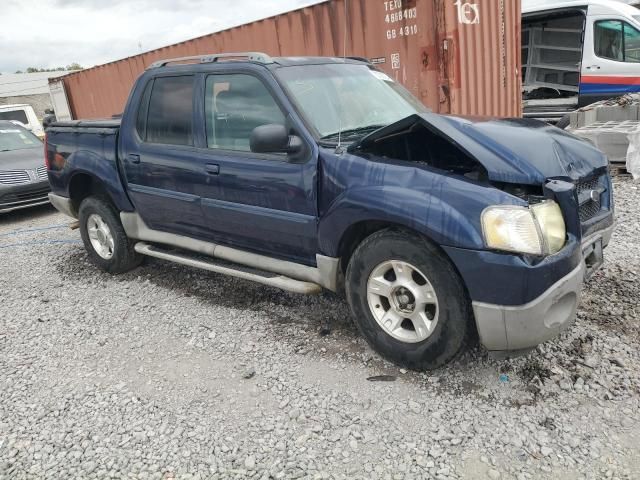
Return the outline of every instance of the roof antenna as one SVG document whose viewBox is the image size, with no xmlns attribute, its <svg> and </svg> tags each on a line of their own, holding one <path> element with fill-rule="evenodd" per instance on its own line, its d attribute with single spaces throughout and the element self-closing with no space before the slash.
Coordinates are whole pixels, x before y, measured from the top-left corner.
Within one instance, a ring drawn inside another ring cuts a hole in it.
<svg viewBox="0 0 640 480">
<path fill-rule="evenodd" d="M 343 50 L 343 60 L 346 64 L 347 50 L 348 28 L 348 0 L 344 0 L 344 16 L 345 22 L 344 27 Z M 340 105 L 339 121 L 338 144 L 336 148 L 336 153 L 343 153 L 342 146 L 342 105 Z"/>
</svg>

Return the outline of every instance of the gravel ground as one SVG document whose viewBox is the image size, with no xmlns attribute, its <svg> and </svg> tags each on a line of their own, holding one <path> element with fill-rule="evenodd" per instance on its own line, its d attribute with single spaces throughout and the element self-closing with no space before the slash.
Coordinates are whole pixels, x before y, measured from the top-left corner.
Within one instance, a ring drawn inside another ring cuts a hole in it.
<svg viewBox="0 0 640 480">
<path fill-rule="evenodd" d="M 619 178 L 616 182 L 618 226 L 603 269 L 588 283 L 576 325 L 560 338 L 541 347 L 530 356 L 508 361 L 491 360 L 480 350 L 471 351 L 451 366 L 427 374 L 407 372 L 380 360 L 357 335 L 344 302 L 335 296 L 305 297 L 153 260 L 128 275 L 112 278 L 89 265 L 77 232 L 67 228 L 69 220 L 48 207 L 0 216 L 0 479 L 142 478 L 169 479 L 299 478 L 436 479 L 640 478 L 640 307 L 637 302 L 640 294 L 640 185 Z M 370 377 L 383 375 L 389 381 L 371 381 Z"/>
</svg>

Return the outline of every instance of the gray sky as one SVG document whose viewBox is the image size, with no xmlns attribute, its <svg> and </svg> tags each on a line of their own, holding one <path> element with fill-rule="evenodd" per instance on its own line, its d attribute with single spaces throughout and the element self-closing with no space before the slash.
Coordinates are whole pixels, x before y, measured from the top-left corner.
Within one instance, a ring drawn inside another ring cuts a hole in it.
<svg viewBox="0 0 640 480">
<path fill-rule="evenodd" d="M 10 73 L 30 67 L 52 67 L 65 66 L 76 61 L 85 67 L 104 63 L 212 32 L 314 3 L 319 0 L 0 0 L 0 72 Z"/>
</svg>

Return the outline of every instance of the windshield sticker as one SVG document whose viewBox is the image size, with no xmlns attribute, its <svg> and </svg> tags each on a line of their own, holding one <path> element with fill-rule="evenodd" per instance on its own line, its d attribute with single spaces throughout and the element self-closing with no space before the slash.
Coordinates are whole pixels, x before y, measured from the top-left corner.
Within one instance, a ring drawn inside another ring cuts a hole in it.
<svg viewBox="0 0 640 480">
<path fill-rule="evenodd" d="M 10 130 L 2 129 L 1 131 L 0 129 L 0 133 L 16 133 L 20 134 L 22 132 L 19 130 Z"/>
<path fill-rule="evenodd" d="M 296 93 L 302 95 L 306 94 L 314 90 L 314 86 L 310 83 L 302 80 L 298 80 L 293 83 L 295 87 Z"/>
<path fill-rule="evenodd" d="M 29 138 L 22 132 L 21 133 L 20 131 L 19 136 L 24 144 L 28 145 L 32 145 L 34 144 L 33 140 Z"/>
</svg>

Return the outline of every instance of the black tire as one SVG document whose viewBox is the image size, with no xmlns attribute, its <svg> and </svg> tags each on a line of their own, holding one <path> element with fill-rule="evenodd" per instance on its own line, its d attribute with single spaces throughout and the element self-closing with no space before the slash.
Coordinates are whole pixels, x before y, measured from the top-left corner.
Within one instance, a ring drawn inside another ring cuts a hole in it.
<svg viewBox="0 0 640 480">
<path fill-rule="evenodd" d="M 568 127 L 569 127 L 571 119 L 570 115 L 566 115 L 560 119 L 555 126 L 560 129 L 564 130 Z"/>
<path fill-rule="evenodd" d="M 473 331 L 473 315 L 469 298 L 462 281 L 449 259 L 435 246 L 420 236 L 398 229 L 388 229 L 376 233 L 364 240 L 355 251 L 349 263 L 346 274 L 346 295 L 359 329 L 371 347 L 388 360 L 414 370 L 429 370 L 439 368 L 454 359 L 466 346 Z M 428 280 L 435 291 L 438 301 L 438 320 L 431 335 L 419 343 L 408 343 L 394 338 L 381 327 L 373 315 L 369 306 L 367 294 L 367 284 L 370 276 L 376 267 L 390 260 L 406 262 L 416 267 L 422 272 L 428 272 Z"/>
<path fill-rule="evenodd" d="M 100 196 L 92 196 L 83 200 L 79 209 L 80 232 L 85 248 L 92 263 L 104 271 L 114 274 L 119 274 L 127 272 L 139 266 L 143 260 L 143 256 L 134 251 L 134 244 L 127 236 L 121 223 L 118 212 L 109 200 Z M 100 256 L 93 246 L 89 237 L 88 226 L 88 220 L 93 213 L 100 216 L 111 232 L 114 242 L 113 254 L 109 260 Z"/>
</svg>

